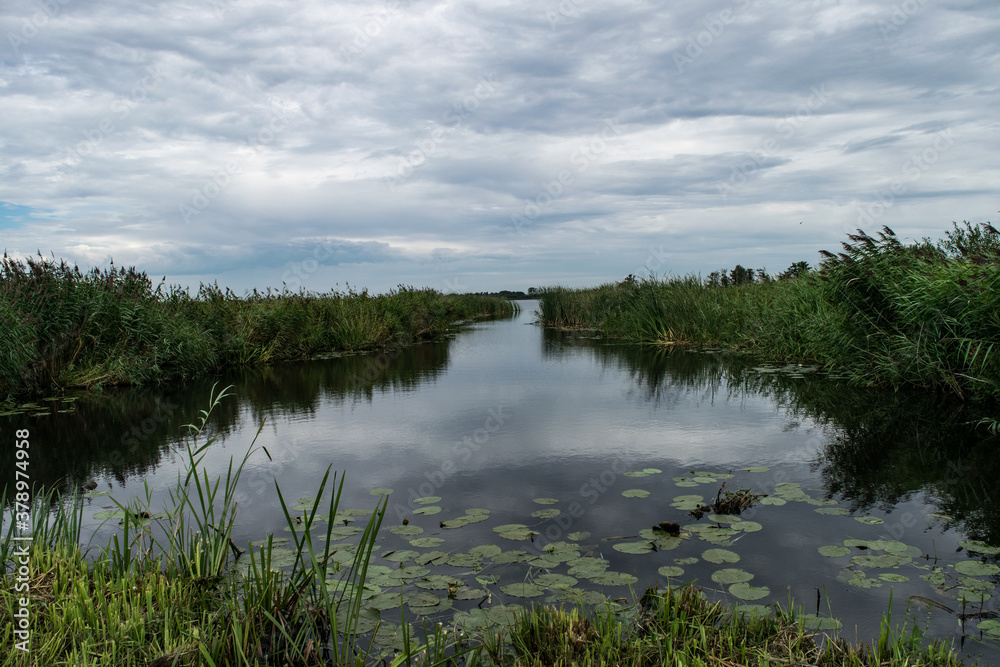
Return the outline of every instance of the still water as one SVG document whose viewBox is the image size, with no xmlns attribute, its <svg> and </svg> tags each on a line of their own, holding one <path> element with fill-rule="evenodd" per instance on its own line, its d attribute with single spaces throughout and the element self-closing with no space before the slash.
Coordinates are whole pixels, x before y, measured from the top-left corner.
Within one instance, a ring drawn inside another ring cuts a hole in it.
<svg viewBox="0 0 1000 667">
<path fill-rule="evenodd" d="M 536 303 L 524 302 L 516 318 L 471 324 L 443 339 L 390 352 L 231 372 L 189 383 L 82 395 L 72 411 L 32 418 L 32 479 L 75 491 L 92 478 L 99 486 L 85 501 L 86 535 L 92 544 L 105 545 L 118 523 L 91 518 L 114 506 L 105 492 L 122 502 L 149 491 L 157 509 L 183 469 L 183 425 L 197 420 L 215 383 L 234 386 L 210 416 L 205 437 L 218 437 L 205 459 L 210 475 L 224 474 L 231 457 L 240 460 L 257 433 L 258 450 L 248 461 L 240 486 L 236 544 L 287 534 L 274 483 L 291 502 L 314 495 L 327 468 L 347 473 L 342 508 L 372 509 L 379 498 L 372 489 L 392 489 L 375 562 L 412 567 L 416 577 L 402 581 L 404 595 L 426 576 L 445 574 L 492 594 L 487 606 L 563 600 L 588 590 L 630 601 L 649 585 L 695 581 L 711 598 L 739 602 L 722 568 L 750 582 L 738 590 L 745 604 L 792 603 L 816 614 L 840 619 L 844 638 L 875 638 L 892 590 L 895 622 L 905 621 L 908 599 L 912 622 L 931 638 L 951 638 L 964 654 L 999 661 L 998 642 L 977 628 L 996 611 L 994 566 L 990 548 L 969 552 L 969 539 L 999 546 L 996 439 L 975 426 L 973 408 L 934 395 L 862 392 L 806 367 L 769 367 L 744 356 L 718 351 L 695 352 L 620 345 L 588 332 L 547 330 L 533 323 Z M 738 520 L 689 517 L 691 503 L 712 502 L 724 483 L 724 492 L 745 489 L 768 496 Z M 407 611 L 445 622 L 480 600 L 413 606 Z M 584 559 L 603 561 L 596 572 L 578 568 L 570 597 L 552 586 L 570 581 L 540 574 L 565 574 Z M 680 541 L 643 531 L 662 521 L 681 523 Z M 499 533 L 492 528 L 521 523 L 533 534 Z M 27 416 L 3 417 L 2 429 L 23 428 Z M 404 521 L 424 532 L 411 535 L 390 532 Z M 471 516 L 477 519 L 454 529 L 444 522 Z M 508 585 L 541 580 L 543 591 Z M 5 480 L 14 477 L 7 460 L 0 467 Z M 476 557 L 455 557 L 488 544 Z M 383 613 L 398 621 L 398 606 Z"/>
</svg>

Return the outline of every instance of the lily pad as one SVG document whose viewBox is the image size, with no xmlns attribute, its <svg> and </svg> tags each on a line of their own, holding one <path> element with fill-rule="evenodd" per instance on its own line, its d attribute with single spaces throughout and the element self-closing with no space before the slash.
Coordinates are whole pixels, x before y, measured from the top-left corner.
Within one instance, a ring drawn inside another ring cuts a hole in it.
<svg viewBox="0 0 1000 667">
<path fill-rule="evenodd" d="M 665 577 L 681 577 L 684 573 L 684 568 L 677 566 L 663 566 L 658 569 L 659 574 Z"/>
<path fill-rule="evenodd" d="M 714 582 L 725 585 L 747 582 L 753 579 L 754 575 L 738 568 L 724 568 L 713 573 L 711 577 Z"/>
<path fill-rule="evenodd" d="M 413 510 L 413 515 L 432 515 L 440 513 L 443 509 L 439 506 L 434 505 L 430 505 L 417 508 Z"/>
<path fill-rule="evenodd" d="M 842 622 L 835 618 L 819 616 L 815 614 L 806 614 L 797 617 L 803 622 L 803 626 L 807 629 L 824 631 L 837 630 L 843 627 Z"/>
<path fill-rule="evenodd" d="M 565 589 L 574 586 L 578 583 L 577 579 L 571 576 L 554 573 L 546 573 L 540 575 L 535 578 L 534 583 L 549 588 L 560 588 Z"/>
<path fill-rule="evenodd" d="M 613 548 L 618 551 L 631 554 L 640 554 L 650 552 L 653 548 L 653 543 L 646 541 L 648 542 L 622 542 L 614 544 Z"/>
<path fill-rule="evenodd" d="M 588 538 L 590 535 L 590 531 L 577 531 L 577 532 L 568 533 L 567 537 L 569 540 L 576 541 L 581 541 Z"/>
<path fill-rule="evenodd" d="M 977 576 L 993 575 L 1000 572 L 1000 567 L 994 564 L 971 560 L 956 563 L 954 567 L 956 571 L 964 575 Z"/>
<path fill-rule="evenodd" d="M 532 501 L 538 504 L 548 505 L 553 504 L 557 504 L 560 500 L 553 498 L 536 498 Z"/>
<path fill-rule="evenodd" d="M 605 572 L 595 576 L 589 577 L 589 580 L 597 584 L 602 585 L 614 586 L 629 585 L 636 583 L 638 578 L 630 574 L 618 572 Z"/>
<path fill-rule="evenodd" d="M 879 579 L 889 582 L 894 583 L 902 583 L 910 581 L 910 578 L 907 576 L 895 573 L 879 573 Z"/>
<path fill-rule="evenodd" d="M 439 546 L 445 542 L 445 539 L 434 537 L 423 537 L 410 540 L 410 545 L 420 548 L 431 548 Z"/>
<path fill-rule="evenodd" d="M 786 504 L 786 500 L 779 497 L 770 496 L 762 498 L 759 502 L 763 505 L 774 506 L 778 506 Z"/>
<path fill-rule="evenodd" d="M 875 525 L 884 523 L 884 520 L 880 518 L 872 516 L 862 516 L 858 517 L 853 517 L 859 522 L 865 524 L 871 525 Z"/>
<path fill-rule="evenodd" d="M 387 495 L 394 493 L 394 489 L 383 487 L 379 487 L 371 490 L 369 492 L 370 495 L 378 496 Z"/>
<path fill-rule="evenodd" d="M 414 499 L 412 502 L 416 504 L 423 505 L 427 505 L 437 503 L 441 501 L 443 497 L 437 496 L 427 496 Z"/>
<path fill-rule="evenodd" d="M 827 557 L 840 557 L 852 553 L 849 548 L 837 545 L 826 545 L 818 548 L 820 555 Z"/>
<path fill-rule="evenodd" d="M 551 509 L 539 510 L 531 513 L 532 518 L 546 519 L 553 518 L 560 515 L 561 511 L 558 509 L 553 508 Z"/>
<path fill-rule="evenodd" d="M 422 534 L 425 531 L 422 527 L 414 525 L 403 525 L 390 528 L 390 532 L 403 536 L 409 536 Z"/>
<path fill-rule="evenodd" d="M 982 541 L 974 540 L 970 540 L 959 543 L 959 544 L 967 550 L 988 555 L 992 555 L 1000 553 L 1000 547 L 991 546 Z"/>
<path fill-rule="evenodd" d="M 743 468 L 744 471 L 752 473 L 761 473 L 769 471 L 770 469 L 769 467 L 761 466 L 756 466 L 750 467 Z"/>
<path fill-rule="evenodd" d="M 503 586 L 499 589 L 505 593 L 513 597 L 539 597 L 545 593 L 545 587 L 532 583 L 516 583 Z"/>
<path fill-rule="evenodd" d="M 485 544 L 473 548 L 469 550 L 469 553 L 474 556 L 481 558 L 492 558 L 501 553 L 502 552 L 502 548 L 498 546 L 490 544 Z"/>
<path fill-rule="evenodd" d="M 622 492 L 622 496 L 629 498 L 644 498 L 648 497 L 651 493 L 647 490 L 641 489 L 628 489 Z"/>
<path fill-rule="evenodd" d="M 702 558 L 708 562 L 717 563 L 734 563 L 740 561 L 740 556 L 734 552 L 724 549 L 709 549 L 702 554 Z"/>
<path fill-rule="evenodd" d="M 820 514 L 836 516 L 847 516 L 851 513 L 846 508 L 836 507 L 820 507 L 813 511 Z M 835 620 L 834 618 L 829 620 Z"/>
<path fill-rule="evenodd" d="M 732 584 L 728 589 L 730 594 L 742 600 L 755 600 L 763 598 L 770 594 L 770 589 L 766 586 L 756 587 L 752 586 L 745 582 Z"/>
</svg>

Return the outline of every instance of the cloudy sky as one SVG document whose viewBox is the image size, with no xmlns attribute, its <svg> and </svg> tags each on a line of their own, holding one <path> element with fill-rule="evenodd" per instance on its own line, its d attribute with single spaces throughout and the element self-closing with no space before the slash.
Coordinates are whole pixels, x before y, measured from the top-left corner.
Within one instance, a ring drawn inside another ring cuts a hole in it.
<svg viewBox="0 0 1000 667">
<path fill-rule="evenodd" d="M 693 3 L 592 0 L 427 1 L 279 0 L 5 0 L 0 7 L 0 234 L 5 251 L 19 257 L 37 252 L 90 266 L 132 265 L 177 284 L 217 281 L 236 290 L 285 286 L 321 291 L 348 284 L 381 292 L 401 283 L 452 291 L 595 285 L 634 274 L 702 274 L 737 263 L 778 272 L 799 259 L 816 263 L 819 248 L 835 249 L 846 232 L 889 225 L 903 238 L 941 237 L 953 220 L 1000 220 L 1000 4 L 985 0 L 836 1 L 711 0 Z"/>
</svg>

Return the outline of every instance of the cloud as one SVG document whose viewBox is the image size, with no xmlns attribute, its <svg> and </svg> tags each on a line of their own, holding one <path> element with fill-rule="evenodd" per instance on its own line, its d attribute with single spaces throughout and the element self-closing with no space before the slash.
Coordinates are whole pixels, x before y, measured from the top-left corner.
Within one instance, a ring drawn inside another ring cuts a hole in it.
<svg viewBox="0 0 1000 667">
<path fill-rule="evenodd" d="M 8 251 L 29 255 L 37 249 L 86 265 L 114 260 L 168 276 L 231 281 L 235 290 L 278 286 L 290 267 L 307 260 L 318 243 L 330 249 L 306 282 L 320 285 L 330 277 L 383 291 L 401 282 L 438 287 L 463 283 L 470 289 L 524 288 L 539 284 L 589 284 L 620 279 L 656 254 L 657 273 L 703 273 L 736 262 L 777 269 L 836 245 L 899 180 L 904 187 L 874 221 L 916 238 L 941 235 L 953 219 L 987 220 L 997 210 L 997 43 L 1000 10 L 988 3 L 918 1 L 893 5 L 862 0 L 805 4 L 759 0 L 727 0 L 692 6 L 572 0 L 497 3 L 170 1 L 154 4 L 11 0 L 0 11 L 0 202 L 0 227 Z M 946 151 L 933 148 L 935 139 L 950 130 L 956 139 Z M 907 163 L 938 152 L 916 171 Z"/>
</svg>

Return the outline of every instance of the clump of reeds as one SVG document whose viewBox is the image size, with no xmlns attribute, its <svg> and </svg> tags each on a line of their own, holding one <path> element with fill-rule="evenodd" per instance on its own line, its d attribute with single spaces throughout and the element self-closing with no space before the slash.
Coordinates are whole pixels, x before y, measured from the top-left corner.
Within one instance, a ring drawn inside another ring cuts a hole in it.
<svg viewBox="0 0 1000 667">
<path fill-rule="evenodd" d="M 1000 362 L 994 348 L 1000 337 L 1000 234 L 990 224 L 955 224 L 942 241 L 903 244 L 887 226 L 873 237 L 862 231 L 849 236 L 840 253 L 824 252 L 825 261 L 814 271 L 801 261 L 772 279 L 731 280 L 727 284 L 695 277 L 631 279 L 586 290 L 555 288 L 542 290 L 540 308 L 542 322 L 550 326 L 598 327 L 608 335 L 643 342 L 667 344 L 722 345 L 755 352 L 769 359 L 808 361 L 845 370 L 858 384 L 889 386 L 910 385 L 948 391 L 960 396 L 1000 398 Z"/>
<path fill-rule="evenodd" d="M 354 290 L 327 293 L 254 291 L 243 298 L 217 285 L 202 285 L 195 296 L 177 286 L 154 285 L 147 275 L 132 268 L 111 267 L 83 272 L 78 267 L 39 256 L 21 261 L 5 255 L 0 263 L 0 392 L 17 393 L 48 390 L 53 387 L 134 384 L 197 375 L 226 366 L 273 363 L 305 359 L 330 352 L 371 350 L 406 344 L 438 334 L 456 321 L 482 315 L 512 314 L 517 306 L 509 300 L 473 295 L 445 295 L 435 291 L 402 286 L 378 297 Z"/>
</svg>

